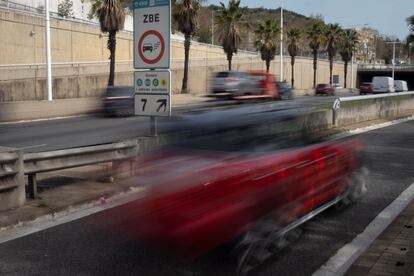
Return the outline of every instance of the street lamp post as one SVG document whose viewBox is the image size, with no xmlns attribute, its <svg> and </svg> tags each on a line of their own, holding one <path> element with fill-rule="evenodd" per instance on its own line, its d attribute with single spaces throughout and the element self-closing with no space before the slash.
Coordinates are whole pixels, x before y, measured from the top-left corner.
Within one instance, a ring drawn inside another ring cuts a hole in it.
<svg viewBox="0 0 414 276">
<path fill-rule="evenodd" d="M 392 78 L 394 82 L 395 79 L 395 65 L 396 49 L 396 44 L 401 42 L 395 41 L 391 41 L 393 42 L 388 42 L 386 43 L 391 44 L 393 45 L 393 49 L 392 66 Z"/>
<path fill-rule="evenodd" d="M 211 18 L 212 16 L 211 23 L 211 45 L 215 44 L 214 43 L 214 7 L 211 12 Z"/>
<path fill-rule="evenodd" d="M 48 101 L 52 101 L 53 100 L 52 89 L 52 83 L 51 62 L 51 49 L 50 28 L 50 5 L 49 0 L 45 0 L 45 23 L 46 53 L 46 59 L 47 79 L 47 89 Z"/>
<path fill-rule="evenodd" d="M 283 63 L 283 34 L 284 30 L 283 9 L 283 0 L 282 0 L 281 5 L 281 9 L 280 24 L 281 28 L 280 35 L 280 81 L 282 81 L 284 80 L 284 76 L 283 69 L 284 68 Z"/>
</svg>

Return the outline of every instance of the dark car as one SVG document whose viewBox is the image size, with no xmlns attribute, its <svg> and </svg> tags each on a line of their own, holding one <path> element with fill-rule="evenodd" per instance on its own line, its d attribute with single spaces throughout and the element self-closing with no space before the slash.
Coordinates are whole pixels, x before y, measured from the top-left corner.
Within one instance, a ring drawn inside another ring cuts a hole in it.
<svg viewBox="0 0 414 276">
<path fill-rule="evenodd" d="M 322 95 L 335 95 L 335 88 L 330 84 L 318 84 L 316 88 L 315 94 L 317 95 L 321 94 Z"/>
<path fill-rule="evenodd" d="M 129 86 L 116 86 L 112 87 L 107 87 L 104 100 L 104 105 L 103 110 L 106 115 L 119 116 L 132 116 L 134 112 L 134 88 Z"/>
<path fill-rule="evenodd" d="M 371 83 L 369 82 L 365 82 L 361 84 L 359 90 L 360 94 L 363 95 L 368 94 L 372 94 L 374 90 L 374 85 Z"/>
<path fill-rule="evenodd" d="M 279 95 L 281 99 L 293 99 L 293 94 L 292 87 L 286 82 L 277 82 L 277 86 L 279 91 Z"/>
</svg>

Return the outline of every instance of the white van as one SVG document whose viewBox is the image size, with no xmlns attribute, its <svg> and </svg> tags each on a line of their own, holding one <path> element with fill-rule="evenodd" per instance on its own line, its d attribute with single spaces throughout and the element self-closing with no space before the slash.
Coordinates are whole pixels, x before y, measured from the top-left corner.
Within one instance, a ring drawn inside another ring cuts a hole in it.
<svg viewBox="0 0 414 276">
<path fill-rule="evenodd" d="M 391 77 L 377 76 L 375 77 L 373 77 L 373 82 L 372 80 L 373 86 L 373 92 L 376 93 L 388 93 L 395 92 L 394 83 L 393 79 Z"/>
<path fill-rule="evenodd" d="M 406 81 L 400 80 L 395 80 L 394 82 L 395 92 L 404 92 L 408 91 L 408 86 Z"/>
</svg>

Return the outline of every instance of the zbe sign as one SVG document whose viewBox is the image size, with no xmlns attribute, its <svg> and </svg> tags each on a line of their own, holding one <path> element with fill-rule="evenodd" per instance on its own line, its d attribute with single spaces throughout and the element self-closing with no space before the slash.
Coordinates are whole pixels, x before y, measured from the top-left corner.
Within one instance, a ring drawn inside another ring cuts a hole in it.
<svg viewBox="0 0 414 276">
<path fill-rule="evenodd" d="M 134 69 L 168 69 L 170 66 L 170 0 L 134 0 Z"/>
</svg>

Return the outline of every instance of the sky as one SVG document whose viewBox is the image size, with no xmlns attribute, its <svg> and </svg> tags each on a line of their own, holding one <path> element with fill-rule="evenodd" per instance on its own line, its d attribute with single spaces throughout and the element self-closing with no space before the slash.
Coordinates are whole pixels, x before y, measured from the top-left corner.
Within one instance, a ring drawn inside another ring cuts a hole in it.
<svg viewBox="0 0 414 276">
<path fill-rule="evenodd" d="M 402 40 L 406 38 L 409 32 L 406 22 L 406 18 L 414 14 L 414 0 L 241 0 L 241 6 L 272 8 L 278 8 L 283 4 L 284 8 L 307 16 L 314 15 L 322 15 L 326 23 L 338 23 L 343 27 L 356 28 L 369 27 L 377 30 L 382 34 L 397 37 Z M 208 0 L 207 4 L 217 4 L 220 2 L 227 4 L 228 0 Z"/>
</svg>

